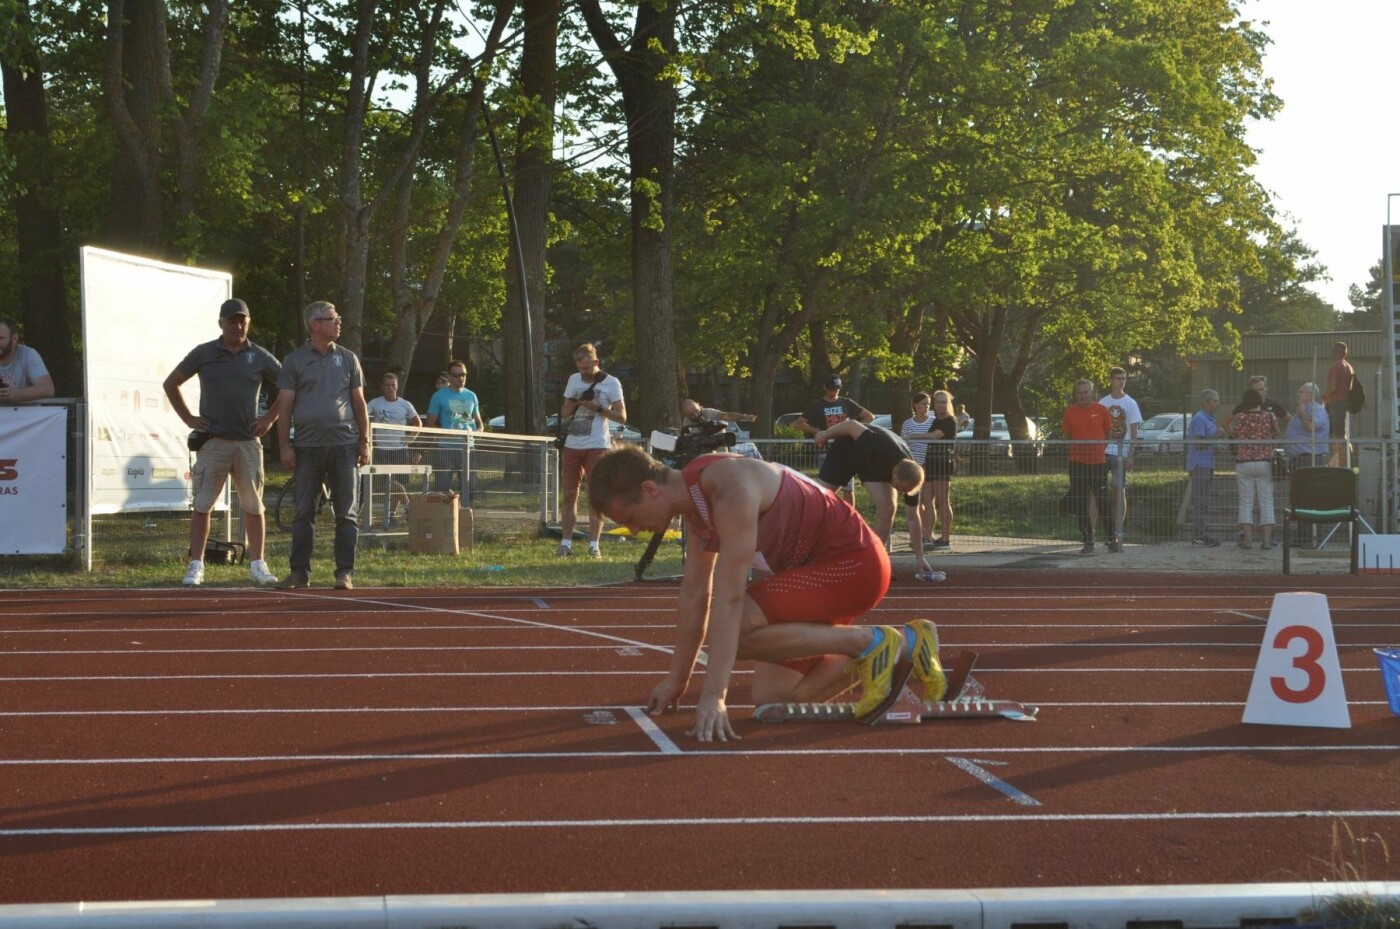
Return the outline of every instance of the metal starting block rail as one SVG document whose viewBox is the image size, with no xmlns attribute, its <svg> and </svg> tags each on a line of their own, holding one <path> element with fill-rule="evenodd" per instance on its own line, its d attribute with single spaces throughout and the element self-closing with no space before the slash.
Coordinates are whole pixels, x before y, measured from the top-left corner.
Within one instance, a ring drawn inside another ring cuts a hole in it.
<svg viewBox="0 0 1400 929">
<path fill-rule="evenodd" d="M 1017 701 L 986 699 L 984 687 L 970 674 L 978 656 L 975 652 L 963 652 L 958 657 L 949 675 L 947 692 L 953 698 L 936 702 L 925 702 L 906 686 L 894 704 L 873 724 L 882 725 L 919 723 L 923 721 L 957 718 L 1002 718 L 1020 721 L 1035 721 L 1039 707 L 1023 705 Z M 753 715 L 755 721 L 766 723 L 805 722 L 856 722 L 855 703 L 832 701 L 820 703 L 770 703 L 757 706 Z"/>
</svg>

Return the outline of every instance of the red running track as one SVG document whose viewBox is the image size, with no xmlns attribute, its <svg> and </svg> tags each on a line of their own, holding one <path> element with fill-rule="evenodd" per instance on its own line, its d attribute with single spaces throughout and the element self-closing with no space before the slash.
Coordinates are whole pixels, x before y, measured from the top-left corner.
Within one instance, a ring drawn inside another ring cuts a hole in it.
<svg viewBox="0 0 1400 929">
<path fill-rule="evenodd" d="M 742 741 L 703 747 L 685 735 L 689 713 L 649 721 L 635 709 L 666 669 L 676 588 L 660 582 L 605 589 L 472 590 L 17 592 L 0 607 L 0 902 L 566 891 L 1004 887 L 1262 882 L 1331 878 L 1332 837 L 1340 821 L 1362 841 L 1346 852 L 1370 880 L 1400 879 L 1400 860 L 1385 862 L 1375 840 L 1400 836 L 1400 720 L 1389 713 L 1371 647 L 1400 644 L 1399 580 L 1382 577 L 1305 579 L 1305 588 L 1327 593 L 1353 725 L 1349 730 L 1243 725 L 1240 720 L 1273 594 L 1301 588 L 1287 579 L 1001 571 L 960 570 L 947 585 L 897 584 L 874 617 L 883 624 L 935 617 L 947 652 L 975 648 L 988 694 L 1041 706 L 1039 721 L 959 720 L 898 727 L 751 723 L 744 668 L 730 697 Z"/>
</svg>

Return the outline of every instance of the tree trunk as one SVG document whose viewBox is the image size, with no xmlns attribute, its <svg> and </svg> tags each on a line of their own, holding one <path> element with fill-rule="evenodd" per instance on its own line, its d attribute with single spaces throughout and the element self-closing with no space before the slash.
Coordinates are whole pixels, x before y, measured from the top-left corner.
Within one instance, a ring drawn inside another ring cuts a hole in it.
<svg viewBox="0 0 1400 929">
<path fill-rule="evenodd" d="M 165 84 L 161 75 L 168 75 L 165 0 L 109 0 L 107 54 L 104 72 L 104 89 L 108 111 L 114 126 L 118 145 L 112 168 L 107 241 L 113 247 L 160 258 L 164 252 L 164 211 L 160 181 L 162 165 L 160 112 Z"/>
<path fill-rule="evenodd" d="M 337 298 L 337 308 L 343 321 L 338 341 L 353 351 L 360 352 L 369 248 L 369 231 L 371 212 L 364 204 L 362 185 L 362 150 L 364 122 L 376 76 L 369 63 L 369 48 L 374 26 L 376 0 L 358 0 L 356 7 L 356 27 L 351 54 L 351 68 L 348 79 L 339 182 L 339 198 L 342 240 L 342 291 Z"/>
<path fill-rule="evenodd" d="M 456 238 L 464 219 L 474 180 L 474 155 L 479 136 L 477 121 L 484 100 L 485 82 L 479 75 L 488 72 L 499 48 L 500 38 L 514 8 L 513 0 L 501 0 L 484 49 L 473 70 L 476 75 L 467 94 L 461 128 L 458 134 L 454 172 L 453 194 L 444 219 L 436 234 L 424 280 L 411 283 L 408 279 L 413 174 L 407 171 L 401 180 L 397 194 L 391 246 L 391 278 L 394 297 L 395 329 L 389 345 L 387 369 L 400 374 L 402 380 L 410 372 L 419 338 L 433 316 Z"/>
<path fill-rule="evenodd" d="M 76 396 L 81 393 L 82 381 L 73 342 L 63 276 L 64 258 L 61 217 L 57 208 L 47 115 L 47 104 L 41 61 L 28 33 L 31 21 L 26 1 L 18 6 L 16 36 L 0 63 L 6 116 L 6 145 L 14 164 L 16 186 L 24 192 L 14 200 L 20 306 L 26 341 L 40 353 L 54 381 L 57 396 Z"/>
<path fill-rule="evenodd" d="M 640 379 L 635 402 L 629 406 L 629 419 L 643 432 L 677 423 L 679 402 L 686 389 L 683 379 L 677 377 L 679 358 L 674 310 L 674 283 L 671 248 L 674 184 L 676 89 L 665 73 L 676 51 L 675 6 L 652 0 L 639 3 L 630 47 L 621 46 L 595 0 L 583 0 L 580 6 L 595 41 L 619 83 L 626 116 L 630 179 L 630 217 L 635 361 Z"/>
<path fill-rule="evenodd" d="M 202 155 L 199 134 L 212 99 L 219 71 L 225 30 L 228 17 L 228 0 L 209 0 L 207 13 L 202 30 L 202 49 L 195 89 L 179 120 L 175 124 L 178 149 L 178 162 L 176 194 L 179 251 L 187 258 L 196 259 L 201 252 L 201 224 L 198 220 L 197 197 L 200 185 L 200 162 Z"/>
<path fill-rule="evenodd" d="M 542 430 L 544 415 L 560 406 L 559 395 L 545 398 L 539 372 L 544 370 L 544 313 L 546 298 L 546 251 L 551 190 L 552 158 L 560 0 L 523 0 L 524 45 L 520 66 L 520 88 L 527 105 L 518 125 L 513 203 L 519 232 L 518 242 L 512 235 L 505 270 L 507 285 L 502 327 L 505 344 L 506 415 L 511 423 L 526 423 L 526 391 L 532 391 L 537 422 L 529 423 L 529 432 Z M 530 354 L 533 366 L 527 363 L 525 306 L 529 309 Z M 520 263 L 524 264 L 525 292 L 520 281 Z"/>
</svg>

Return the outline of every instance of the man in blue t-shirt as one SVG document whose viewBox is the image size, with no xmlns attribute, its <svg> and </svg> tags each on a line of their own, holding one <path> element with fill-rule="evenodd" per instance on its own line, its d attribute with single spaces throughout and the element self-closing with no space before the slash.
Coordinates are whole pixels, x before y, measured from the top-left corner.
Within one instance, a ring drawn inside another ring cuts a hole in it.
<svg viewBox="0 0 1400 929">
<path fill-rule="evenodd" d="M 448 365 L 449 385 L 434 392 L 430 400 L 425 422 L 427 427 L 468 432 L 485 430 L 478 399 L 474 392 L 466 388 L 467 366 L 464 361 L 454 359 Z M 467 470 L 466 459 L 467 441 L 438 437 L 434 463 L 435 472 L 434 485 L 438 492 L 447 490 L 450 486 L 453 473 L 465 474 Z M 459 485 L 465 494 L 470 484 L 463 482 Z"/>
<path fill-rule="evenodd" d="M 1193 417 L 1188 429 L 1188 446 L 1186 466 L 1190 476 L 1193 516 L 1193 546 L 1217 547 L 1222 543 L 1208 535 L 1207 527 L 1210 507 L 1210 492 L 1214 476 L 1215 464 L 1214 440 L 1225 437 L 1225 432 L 1215 421 L 1215 413 L 1219 406 L 1219 396 L 1215 390 L 1207 389 L 1201 393 L 1201 408 Z"/>
</svg>

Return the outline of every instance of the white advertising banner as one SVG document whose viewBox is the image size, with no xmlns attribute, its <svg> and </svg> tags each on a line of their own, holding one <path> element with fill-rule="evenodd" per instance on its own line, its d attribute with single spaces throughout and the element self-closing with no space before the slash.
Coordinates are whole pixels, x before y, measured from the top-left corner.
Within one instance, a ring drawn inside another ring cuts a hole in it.
<svg viewBox="0 0 1400 929">
<path fill-rule="evenodd" d="M 173 511 L 186 509 L 190 501 L 190 454 L 187 448 L 188 429 L 171 408 L 162 386 L 166 377 L 195 345 L 219 338 L 218 317 L 220 305 L 231 296 L 232 278 L 226 273 L 163 263 L 86 246 L 80 253 L 86 388 L 89 416 L 91 513 L 106 514 L 139 510 Z M 182 384 L 182 393 L 192 411 L 199 408 L 199 385 L 197 377 Z M 227 488 L 219 506 L 228 505 Z"/>
<path fill-rule="evenodd" d="M 0 554 L 48 554 L 64 552 L 66 547 L 66 485 L 67 481 L 66 442 L 67 409 L 63 407 L 0 407 Z"/>
</svg>

